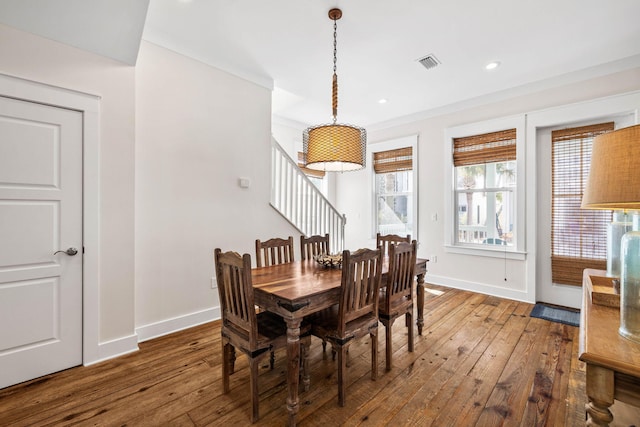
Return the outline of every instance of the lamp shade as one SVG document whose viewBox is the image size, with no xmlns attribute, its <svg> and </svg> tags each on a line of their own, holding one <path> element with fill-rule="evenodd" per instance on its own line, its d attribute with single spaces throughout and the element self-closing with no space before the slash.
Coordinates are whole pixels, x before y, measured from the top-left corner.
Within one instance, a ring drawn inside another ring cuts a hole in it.
<svg viewBox="0 0 640 427">
<path fill-rule="evenodd" d="M 608 133 L 602 134 L 596 137 L 593 143 L 591 165 L 586 187 L 583 195 L 581 207 L 587 209 L 605 209 L 610 210 L 621 209 L 640 210 L 640 125 L 635 125 Z"/>
<path fill-rule="evenodd" d="M 344 124 L 326 124 L 307 128 L 303 133 L 303 145 L 305 156 L 305 166 L 310 169 L 341 172 L 358 170 L 365 166 L 366 150 L 366 129 Z"/>
</svg>

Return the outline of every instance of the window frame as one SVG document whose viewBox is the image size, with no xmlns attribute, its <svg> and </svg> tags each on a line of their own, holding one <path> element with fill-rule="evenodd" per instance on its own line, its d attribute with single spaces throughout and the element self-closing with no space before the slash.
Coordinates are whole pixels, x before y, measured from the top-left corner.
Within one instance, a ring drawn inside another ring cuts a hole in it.
<svg viewBox="0 0 640 427">
<path fill-rule="evenodd" d="M 371 200 L 372 198 L 371 213 L 372 218 L 371 225 L 371 237 L 375 239 L 378 228 L 378 218 L 376 173 L 373 167 L 374 161 L 374 153 L 384 151 L 408 147 L 412 147 L 412 179 L 413 191 L 411 196 L 413 207 L 412 212 L 413 218 L 413 222 L 410 233 L 412 239 L 418 240 L 418 224 L 419 220 L 418 213 L 419 188 L 418 157 L 418 134 L 408 136 L 371 144 L 370 143 L 368 151 L 368 157 L 371 173 Z"/>
<path fill-rule="evenodd" d="M 297 151 L 297 164 L 299 168 L 302 172 L 319 191 L 327 198 L 328 188 L 327 179 L 327 175 L 325 171 L 319 171 L 306 168 L 304 164 L 304 156 L 302 151 Z M 317 180 L 319 180 L 318 185 L 316 185 Z"/>
<path fill-rule="evenodd" d="M 525 247 L 526 238 L 524 222 L 525 218 L 525 187 L 526 181 L 525 154 L 526 148 L 525 144 L 526 120 L 526 115 L 518 115 L 452 127 L 445 129 L 445 139 L 444 160 L 445 170 L 444 174 L 445 208 L 444 216 L 445 228 L 445 252 L 491 257 L 495 257 L 524 260 L 526 256 Z M 513 227 L 514 233 L 512 246 L 466 243 L 457 242 L 456 235 L 458 227 L 457 196 L 455 177 L 456 172 L 453 160 L 453 153 L 454 139 L 476 135 L 502 131 L 516 128 L 516 171 L 515 202 Z"/>
</svg>

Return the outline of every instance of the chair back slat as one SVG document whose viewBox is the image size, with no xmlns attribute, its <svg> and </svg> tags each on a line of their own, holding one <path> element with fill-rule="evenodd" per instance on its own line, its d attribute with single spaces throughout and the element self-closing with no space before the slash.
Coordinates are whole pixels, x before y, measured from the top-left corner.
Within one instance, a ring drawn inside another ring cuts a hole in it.
<svg viewBox="0 0 640 427">
<path fill-rule="evenodd" d="M 329 235 L 328 233 L 323 236 L 317 235 L 306 237 L 303 235 L 300 236 L 300 244 L 301 258 L 302 260 L 311 259 L 315 256 L 321 254 L 330 254 L 329 243 Z"/>
<path fill-rule="evenodd" d="M 414 288 L 413 284 L 417 252 L 417 243 L 414 239 L 411 244 L 405 243 L 391 244 L 389 247 L 389 269 L 387 277 L 386 289 L 387 297 L 385 301 L 387 308 L 386 312 L 389 312 L 392 304 L 397 300 L 403 298 L 413 301 Z"/>
<path fill-rule="evenodd" d="M 346 249 L 343 253 L 341 294 L 338 330 L 339 334 L 344 334 L 346 324 L 352 320 L 371 313 L 377 316 L 378 304 L 378 295 L 380 287 L 382 263 L 381 252 L 379 248 L 374 250 L 365 248 L 352 253 Z"/>
<path fill-rule="evenodd" d="M 223 321 L 225 325 L 230 326 L 247 337 L 251 346 L 255 345 L 257 341 L 257 320 L 254 303 L 253 289 L 251 275 L 251 258 L 249 254 L 241 255 L 235 252 L 223 252 L 218 248 L 214 250 L 215 258 L 216 273 Z"/>
<path fill-rule="evenodd" d="M 376 247 L 382 247 L 382 251 L 383 257 L 389 254 L 389 244 L 406 243 L 411 243 L 411 235 L 403 236 L 405 237 L 394 234 L 382 235 L 379 233 L 377 233 L 376 240 Z"/>
<path fill-rule="evenodd" d="M 281 264 L 290 263 L 294 261 L 293 236 L 289 236 L 288 239 L 277 238 L 273 238 L 263 242 L 256 238 L 256 263 L 257 267 L 264 267 Z"/>
</svg>

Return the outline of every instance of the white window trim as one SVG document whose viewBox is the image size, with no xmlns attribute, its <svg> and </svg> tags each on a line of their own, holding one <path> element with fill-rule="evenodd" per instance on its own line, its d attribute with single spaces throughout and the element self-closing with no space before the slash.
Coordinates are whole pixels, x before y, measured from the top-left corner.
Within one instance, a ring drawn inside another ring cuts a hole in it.
<svg viewBox="0 0 640 427">
<path fill-rule="evenodd" d="M 413 225 L 411 235 L 412 239 L 418 240 L 418 225 L 419 221 L 418 212 L 418 198 L 419 190 L 418 185 L 419 181 L 418 164 L 418 134 L 412 135 L 369 145 L 368 161 L 371 166 L 371 216 L 372 238 L 376 239 L 377 229 L 377 207 L 375 173 L 373 166 L 374 162 L 373 159 L 374 153 L 384 151 L 406 147 L 412 147 L 413 196 Z"/>
<path fill-rule="evenodd" d="M 445 133 L 445 157 L 444 161 L 445 169 L 444 186 L 445 196 L 444 216 L 445 226 L 445 252 L 481 256 L 523 260 L 526 258 L 525 245 L 525 185 L 526 181 L 525 156 L 525 132 L 526 118 L 524 114 L 446 128 Z M 515 236 L 514 245 L 510 247 L 502 246 L 497 247 L 455 243 L 455 225 L 454 181 L 455 169 L 453 163 L 453 139 L 516 128 L 516 168 L 517 172 L 516 193 L 516 217 L 514 222 Z"/>
</svg>

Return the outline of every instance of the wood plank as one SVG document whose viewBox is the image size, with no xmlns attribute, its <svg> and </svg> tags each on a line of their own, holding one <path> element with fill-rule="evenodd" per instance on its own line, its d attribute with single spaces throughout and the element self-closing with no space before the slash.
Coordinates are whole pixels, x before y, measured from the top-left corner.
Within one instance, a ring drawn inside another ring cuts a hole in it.
<svg viewBox="0 0 640 427">
<path fill-rule="evenodd" d="M 557 420 L 568 419 L 566 414 L 568 407 L 568 403 L 567 399 L 559 399 L 558 397 L 567 395 L 571 373 L 571 359 L 573 344 L 572 336 L 574 336 L 576 327 L 566 325 L 562 325 L 561 334 L 561 339 L 557 363 L 552 381 L 551 400 L 547 413 L 544 425 L 553 425 L 549 420 Z"/>
<path fill-rule="evenodd" d="M 394 418 L 398 423 L 405 419 L 408 425 L 430 425 L 439 414 L 442 408 L 446 407 L 453 398 L 457 390 L 484 353 L 497 334 L 502 328 L 517 306 L 517 302 L 504 300 L 483 320 L 483 328 L 477 331 L 484 331 L 484 335 L 479 336 L 476 345 L 472 347 L 467 344 L 468 350 L 462 353 L 467 356 L 460 360 L 456 358 L 450 358 L 441 370 L 420 388 L 414 396 L 398 413 Z"/>
<path fill-rule="evenodd" d="M 559 362 L 564 362 L 565 357 L 561 357 L 566 353 L 566 341 L 563 342 L 564 329 L 562 324 L 555 323 L 551 323 L 549 331 L 550 339 L 543 341 L 540 350 L 540 357 L 535 365 L 535 374 L 529 395 L 526 402 L 524 412 L 520 423 L 521 427 L 537 426 L 541 427 L 545 425 L 553 402 L 557 401 L 553 392 L 555 386 L 562 387 L 563 383 L 562 379 L 563 375 L 562 369 L 557 367 Z M 557 417 L 562 418 L 561 414 Z M 559 375 L 558 379 L 555 375 Z"/>
<path fill-rule="evenodd" d="M 480 416 L 490 395 L 497 386 L 497 380 L 505 368 L 514 349 L 518 344 L 523 335 L 524 331 L 529 319 L 528 315 L 532 305 L 520 303 L 510 315 L 498 333 L 458 387 L 449 401 L 447 406 L 456 410 L 441 410 L 433 421 L 433 425 L 474 425 Z"/>
<path fill-rule="evenodd" d="M 528 323 L 506 365 L 479 418 L 478 423 L 482 425 L 519 425 L 523 410 L 515 410 L 515 408 L 522 408 L 526 404 L 528 395 L 537 375 L 537 363 L 533 363 L 532 359 L 540 361 L 540 356 L 545 356 L 546 351 L 539 350 L 548 339 L 551 322 L 533 318 Z M 546 377 L 539 380 L 546 381 Z"/>
<path fill-rule="evenodd" d="M 367 419 L 383 424 L 412 423 L 414 417 L 419 413 L 422 406 L 428 406 L 439 389 L 433 386 L 445 383 L 459 370 L 464 368 L 465 362 L 472 366 L 475 362 L 472 357 L 473 351 L 482 340 L 491 327 L 491 318 L 505 309 L 481 303 L 475 310 L 458 323 L 459 328 L 454 331 L 439 342 L 433 344 L 440 354 L 447 354 L 435 360 L 425 361 L 421 364 L 416 363 L 409 378 L 397 378 L 382 391 L 386 396 L 384 405 L 379 405 L 378 401 L 369 401 L 368 405 L 364 407 Z M 410 389 L 412 394 L 406 392 L 406 388 Z M 359 416 L 357 411 L 352 418 Z"/>
</svg>

